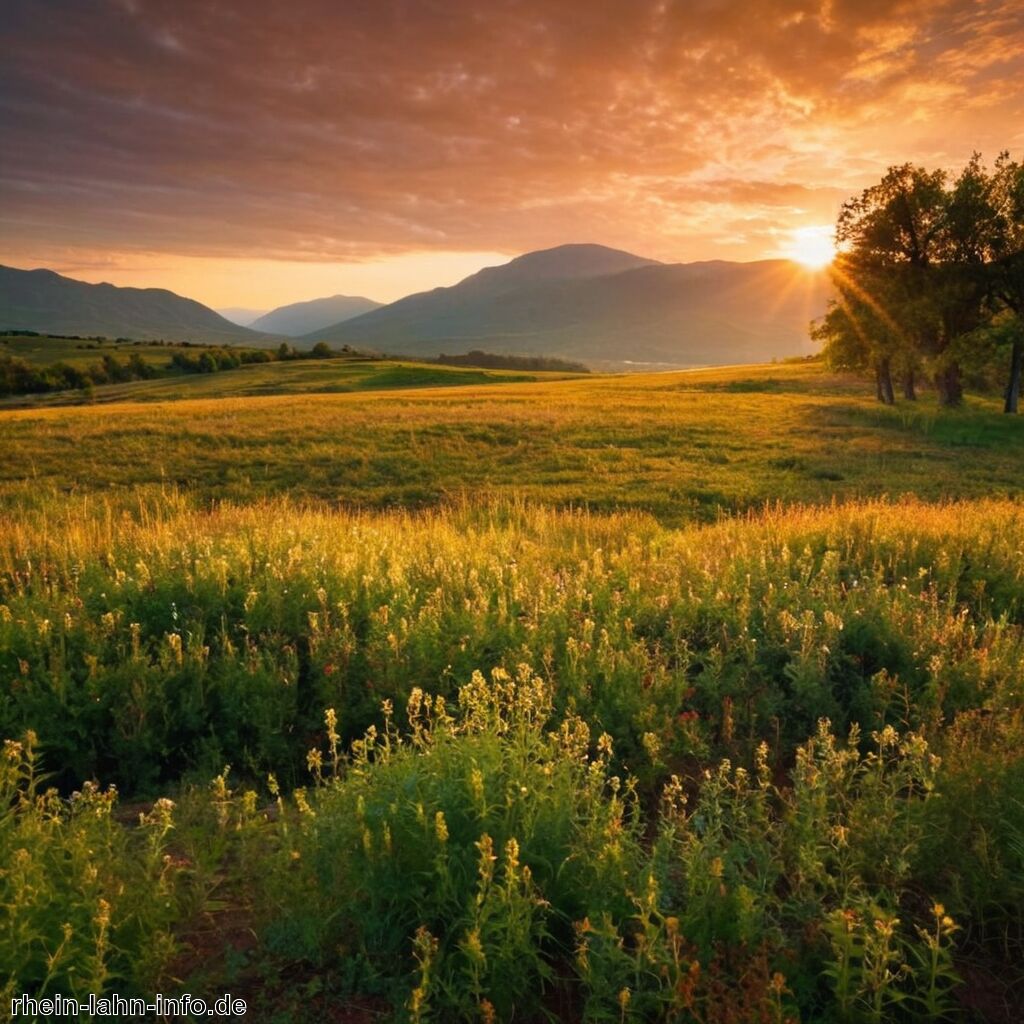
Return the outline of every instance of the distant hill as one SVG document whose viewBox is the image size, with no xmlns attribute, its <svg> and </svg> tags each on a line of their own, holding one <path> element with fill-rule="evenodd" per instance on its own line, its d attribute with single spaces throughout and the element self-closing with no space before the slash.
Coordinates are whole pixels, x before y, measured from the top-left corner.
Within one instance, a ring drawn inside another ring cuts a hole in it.
<svg viewBox="0 0 1024 1024">
<path fill-rule="evenodd" d="M 472 349 L 561 356 L 586 361 L 707 365 L 759 361 L 814 351 L 808 332 L 809 321 L 823 312 L 830 289 L 827 275 L 784 260 L 738 263 L 715 261 L 685 264 L 664 264 L 600 246 L 562 246 L 522 256 L 504 266 L 485 269 L 453 286 L 413 295 L 359 317 L 309 334 L 302 339 L 308 345 L 318 340 L 411 355 L 462 353 Z"/>
<path fill-rule="evenodd" d="M 268 312 L 266 309 L 252 309 L 240 307 L 229 307 L 225 308 L 219 308 L 215 310 L 218 314 L 233 323 L 245 327 L 251 326 L 253 322 Z"/>
<path fill-rule="evenodd" d="M 335 296 L 281 306 L 254 320 L 250 325 L 253 329 L 273 334 L 297 337 L 356 317 L 381 307 L 382 304 L 367 298 L 355 296 L 335 295 Z"/>
<path fill-rule="evenodd" d="M 265 340 L 259 334 L 231 322 L 202 304 L 163 289 L 122 288 L 107 284 L 91 284 L 71 279 L 48 270 L 23 270 L 0 266 L 0 329 L 22 329 L 63 334 L 99 335 L 147 340 L 163 338 L 169 340 L 227 344 L 246 341 L 255 345 Z"/>
</svg>

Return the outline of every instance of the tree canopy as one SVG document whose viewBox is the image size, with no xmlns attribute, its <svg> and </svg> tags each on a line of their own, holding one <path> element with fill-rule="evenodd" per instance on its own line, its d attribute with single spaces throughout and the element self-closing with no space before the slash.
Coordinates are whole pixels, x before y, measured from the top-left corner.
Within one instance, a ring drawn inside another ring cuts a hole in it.
<svg viewBox="0 0 1024 1024">
<path fill-rule="evenodd" d="M 873 371 L 878 399 L 890 405 L 895 400 L 893 376 L 902 380 L 905 398 L 916 399 L 916 381 L 923 371 L 934 383 L 941 405 L 955 405 L 962 401 L 965 369 L 976 374 L 983 365 L 1003 361 L 1007 413 L 1018 411 L 1024 339 L 1024 167 L 1003 152 L 990 170 L 976 153 L 958 176 L 907 164 L 891 168 L 879 182 L 843 204 L 836 225 L 837 256 L 832 271 L 838 294 L 812 332 L 823 343 L 825 356 L 833 367 Z"/>
</svg>

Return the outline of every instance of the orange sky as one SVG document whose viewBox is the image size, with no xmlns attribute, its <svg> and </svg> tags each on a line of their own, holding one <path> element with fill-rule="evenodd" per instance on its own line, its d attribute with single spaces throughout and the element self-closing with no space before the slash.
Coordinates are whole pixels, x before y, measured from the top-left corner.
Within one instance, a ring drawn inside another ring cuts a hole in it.
<svg viewBox="0 0 1024 1024">
<path fill-rule="evenodd" d="M 1001 148 L 1024 150 L 1024 5 L 1018 0 L 496 0 L 485 3 L 433 0 L 5 0 L 0 33 L 0 263 L 48 267 L 85 280 L 170 287 L 214 306 L 269 306 L 344 291 L 384 300 L 453 280 L 522 251 L 573 241 L 602 242 L 661 259 L 753 259 L 789 252 L 793 230 L 831 223 L 841 200 L 904 159 L 953 169 L 979 149 L 992 159 Z"/>
</svg>

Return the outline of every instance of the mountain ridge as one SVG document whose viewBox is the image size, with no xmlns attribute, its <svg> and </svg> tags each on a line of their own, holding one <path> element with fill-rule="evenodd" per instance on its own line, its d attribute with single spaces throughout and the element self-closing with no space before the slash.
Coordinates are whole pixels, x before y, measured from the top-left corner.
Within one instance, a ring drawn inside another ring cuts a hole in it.
<svg viewBox="0 0 1024 1024">
<path fill-rule="evenodd" d="M 769 259 L 745 263 L 711 260 L 682 264 L 663 263 L 608 249 L 622 269 L 611 273 L 574 273 L 551 277 L 522 273 L 523 261 L 536 268 L 548 253 L 564 253 L 568 246 L 522 256 L 500 267 L 485 269 L 453 286 L 417 293 L 361 316 L 302 336 L 301 342 L 343 343 L 412 355 L 459 354 L 476 347 L 605 361 L 649 361 L 682 365 L 705 365 L 807 354 L 814 350 L 808 331 L 809 321 L 823 313 L 831 287 L 825 273 L 809 271 L 790 261 Z"/>
<path fill-rule="evenodd" d="M 337 295 L 283 305 L 269 311 L 256 319 L 249 325 L 251 329 L 268 333 L 297 337 L 339 323 L 381 307 L 383 304 L 362 296 Z"/>
<path fill-rule="evenodd" d="M 0 329 L 20 329 L 54 333 L 129 337 L 140 340 L 161 339 L 228 344 L 238 342 L 258 343 L 271 340 L 259 333 L 233 323 L 203 304 L 166 289 L 123 287 L 105 283 L 93 284 L 76 280 L 44 268 L 26 270 L 0 265 Z"/>
</svg>

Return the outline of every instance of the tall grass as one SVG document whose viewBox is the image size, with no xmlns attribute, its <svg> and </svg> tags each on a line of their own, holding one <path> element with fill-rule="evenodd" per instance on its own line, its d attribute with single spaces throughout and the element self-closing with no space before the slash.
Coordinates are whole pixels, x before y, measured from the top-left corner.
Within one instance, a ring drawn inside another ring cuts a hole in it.
<svg viewBox="0 0 1024 1024">
<path fill-rule="evenodd" d="M 17 911 L 0 940 L 7 992 L 102 989 L 118 978 L 180 977 L 202 900 L 244 915 L 274 978 L 287 969 L 331 978 L 335 997 L 369 992 L 410 1020 L 538 1020 L 546 1013 L 595 1021 L 938 1020 L 965 1005 L 962 963 L 1013 964 L 1024 952 L 1024 721 L 1024 508 L 1011 501 L 873 503 L 780 509 L 699 528 L 669 529 L 639 512 L 602 516 L 512 502 L 468 503 L 429 513 L 354 513 L 275 502 L 203 511 L 174 497 L 134 506 L 83 498 L 0 519 L 0 671 L 10 683 L 0 704 L 0 734 L 18 738 L 35 729 L 39 745 L 7 748 L 1 901 Z M 113 817 L 114 797 L 81 784 L 90 779 L 148 799 L 171 791 L 180 806 L 157 805 L 138 827 Z M 56 790 L 44 793 L 36 779 L 37 748 Z"/>
</svg>

